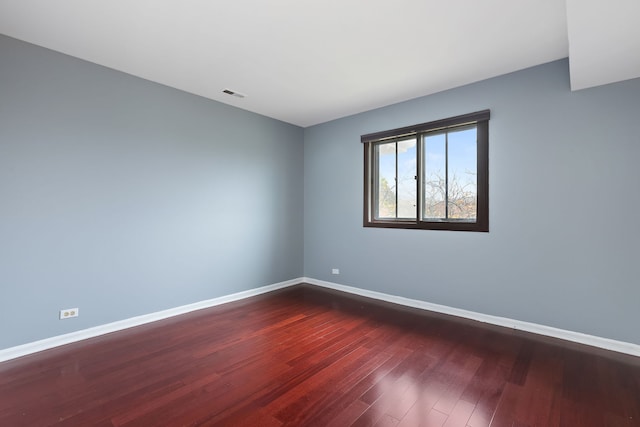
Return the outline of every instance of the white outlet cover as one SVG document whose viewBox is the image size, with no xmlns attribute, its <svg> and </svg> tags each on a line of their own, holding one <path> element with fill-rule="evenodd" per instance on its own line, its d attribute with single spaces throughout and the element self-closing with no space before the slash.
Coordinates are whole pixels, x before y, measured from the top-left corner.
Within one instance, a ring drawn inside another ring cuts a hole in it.
<svg viewBox="0 0 640 427">
<path fill-rule="evenodd" d="M 74 317 L 78 317 L 79 313 L 79 309 L 77 308 L 73 308 L 69 309 L 66 309 L 60 310 L 59 317 L 62 320 Z"/>
<path fill-rule="evenodd" d="M 341 274 L 340 273 L 340 270 L 336 268 L 333 268 L 332 270 L 332 274 L 337 275 Z"/>
</svg>

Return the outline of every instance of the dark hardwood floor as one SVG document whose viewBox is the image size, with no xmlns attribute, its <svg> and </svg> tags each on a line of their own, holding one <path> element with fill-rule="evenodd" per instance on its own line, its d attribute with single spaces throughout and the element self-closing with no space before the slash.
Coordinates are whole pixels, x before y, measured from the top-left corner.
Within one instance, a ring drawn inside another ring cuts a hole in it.
<svg viewBox="0 0 640 427">
<path fill-rule="evenodd" d="M 418 311 L 303 285 L 165 320 L 0 363 L 0 426 L 288 426 L 444 426 L 449 427 L 524 426 L 640 426 L 640 358 L 446 316 Z"/>
</svg>

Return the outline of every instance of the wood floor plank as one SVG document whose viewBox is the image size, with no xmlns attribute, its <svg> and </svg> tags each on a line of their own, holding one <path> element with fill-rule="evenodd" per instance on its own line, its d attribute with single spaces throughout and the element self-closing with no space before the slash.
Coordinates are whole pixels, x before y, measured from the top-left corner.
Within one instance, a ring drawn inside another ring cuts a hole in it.
<svg viewBox="0 0 640 427">
<path fill-rule="evenodd" d="M 453 409 L 461 399 L 462 395 L 472 380 L 476 373 L 482 363 L 481 359 L 471 355 L 467 357 L 463 364 L 446 363 L 439 368 L 443 371 L 443 375 L 449 379 L 447 390 L 442 393 L 434 408 L 439 411 L 446 414 L 451 414 Z M 471 406 L 475 407 L 475 403 Z"/>
<path fill-rule="evenodd" d="M 369 405 L 359 400 L 355 401 L 339 412 L 326 424 L 313 424 L 319 426 L 336 427 L 353 426 L 354 422 L 361 417 L 362 414 L 368 409 Z"/>
<path fill-rule="evenodd" d="M 352 353 L 353 359 L 346 359 L 347 364 L 336 364 L 328 373 L 321 372 L 318 376 L 316 385 L 310 387 L 306 386 L 303 392 L 292 393 L 291 399 L 284 402 L 286 405 L 276 413 L 276 417 L 286 423 L 296 425 L 302 425 L 320 416 L 329 407 L 334 406 L 338 399 L 345 400 L 346 389 L 353 380 L 361 377 L 389 359 L 390 355 L 386 353 L 375 353 L 364 347 Z M 272 408 L 271 403 L 265 408 Z M 271 410 L 277 410 L 276 406 Z"/>
<path fill-rule="evenodd" d="M 350 382 L 341 384 L 347 391 L 329 405 L 324 407 L 324 411 L 318 414 L 317 419 L 310 425 L 321 426 L 331 424 L 335 424 L 334 419 L 350 418 L 352 415 L 357 414 L 352 422 L 371 406 L 361 400 L 361 396 L 380 381 L 405 358 L 410 351 L 404 348 L 401 348 L 382 363 L 368 372 L 363 372 L 359 377 L 352 377 Z M 352 425 L 350 423 L 342 425 Z"/>
<path fill-rule="evenodd" d="M 301 285 L 176 317 L 0 363 L 0 426 L 56 427 L 115 426 L 241 426 L 292 427 L 399 426 L 494 427 L 505 426 L 582 427 L 611 426 L 640 427 L 640 358 L 434 313 L 430 313 L 307 285 Z"/>
<path fill-rule="evenodd" d="M 444 424 L 443 427 L 453 427 L 466 426 L 475 408 L 475 405 L 470 403 L 463 400 L 459 400 L 451 411 Z"/>
</svg>

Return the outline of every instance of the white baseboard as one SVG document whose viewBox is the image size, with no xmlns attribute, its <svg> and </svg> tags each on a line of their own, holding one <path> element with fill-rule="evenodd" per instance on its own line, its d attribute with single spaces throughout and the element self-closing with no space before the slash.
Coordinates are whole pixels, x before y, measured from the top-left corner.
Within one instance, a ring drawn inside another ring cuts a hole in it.
<svg viewBox="0 0 640 427">
<path fill-rule="evenodd" d="M 304 279 L 298 278 L 266 286 L 194 303 L 118 321 L 82 330 L 0 350 L 0 362 L 16 358 L 41 351 L 71 343 L 141 325 L 206 308 L 247 298 L 301 283 Z"/>
<path fill-rule="evenodd" d="M 0 362 L 16 358 L 52 348 L 156 321 L 210 307 L 247 298 L 302 283 L 306 283 L 326 288 L 406 306 L 460 317 L 495 325 L 524 331 L 588 345 L 640 357 L 640 345 L 590 335 L 522 321 L 475 312 L 427 302 L 339 284 L 306 277 L 302 277 L 270 285 L 178 307 L 127 319 L 33 342 L 0 350 Z"/>
<path fill-rule="evenodd" d="M 480 313 L 398 296 L 352 287 L 306 277 L 302 279 L 305 283 L 327 288 L 410 307 L 456 316 L 495 325 L 552 337 L 627 354 L 640 357 L 640 345 L 590 335 L 523 321 Z"/>
</svg>

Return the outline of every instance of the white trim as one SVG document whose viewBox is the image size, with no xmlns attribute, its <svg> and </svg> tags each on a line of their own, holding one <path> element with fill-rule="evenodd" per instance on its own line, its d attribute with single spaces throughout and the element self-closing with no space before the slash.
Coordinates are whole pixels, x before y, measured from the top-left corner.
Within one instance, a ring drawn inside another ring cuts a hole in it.
<svg viewBox="0 0 640 427">
<path fill-rule="evenodd" d="M 70 333 L 0 350 L 0 362 L 16 358 L 41 351 L 106 334 L 164 319 L 202 309 L 247 298 L 302 283 L 302 277 L 278 283 L 207 300 L 126 319 Z"/>
<path fill-rule="evenodd" d="M 109 333 L 118 331 L 202 309 L 259 295 L 268 292 L 300 284 L 305 283 L 410 307 L 461 317 L 486 323 L 524 331 L 588 345 L 640 357 L 640 345 L 590 335 L 523 321 L 490 315 L 412 299 L 305 277 L 302 277 L 262 287 L 152 313 L 37 341 L 0 350 L 0 362 Z"/>
<path fill-rule="evenodd" d="M 513 319 L 485 314 L 407 298 L 358 288 L 320 280 L 304 277 L 303 281 L 310 284 L 388 302 L 410 307 L 466 318 L 486 323 L 524 331 L 588 345 L 640 357 L 640 345 L 586 334 L 552 327 Z"/>
</svg>

